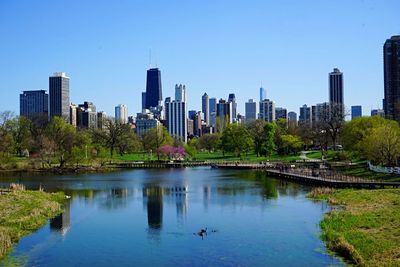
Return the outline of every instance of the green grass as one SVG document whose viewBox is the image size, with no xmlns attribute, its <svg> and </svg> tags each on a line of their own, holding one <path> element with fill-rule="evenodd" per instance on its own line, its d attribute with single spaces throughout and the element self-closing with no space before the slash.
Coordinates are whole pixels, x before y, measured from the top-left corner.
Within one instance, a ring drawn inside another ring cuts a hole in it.
<svg viewBox="0 0 400 267">
<path fill-rule="evenodd" d="M 322 237 L 326 242 L 328 248 L 339 255 L 352 264 L 368 266 L 400 266 L 400 189 L 363 190 L 346 189 L 342 190 L 337 190 L 317 195 L 316 198 L 328 199 L 328 203 L 341 205 L 340 207 L 327 214 L 321 223 L 322 233 Z"/>
<path fill-rule="evenodd" d="M 379 173 L 375 172 L 369 170 L 366 162 L 351 166 L 340 168 L 337 170 L 345 174 L 353 176 L 362 177 L 367 179 L 380 180 L 395 182 L 400 182 L 400 175 L 392 174 Z"/>
<path fill-rule="evenodd" d="M 33 232 L 45 224 L 48 219 L 54 217 L 62 211 L 62 204 L 64 200 L 64 193 L 59 193 L 53 194 L 37 191 L 11 190 L 13 191 L 7 192 L 1 191 L 0 198 L 0 259 L 4 257 L 18 240 L 24 236 Z"/>
</svg>

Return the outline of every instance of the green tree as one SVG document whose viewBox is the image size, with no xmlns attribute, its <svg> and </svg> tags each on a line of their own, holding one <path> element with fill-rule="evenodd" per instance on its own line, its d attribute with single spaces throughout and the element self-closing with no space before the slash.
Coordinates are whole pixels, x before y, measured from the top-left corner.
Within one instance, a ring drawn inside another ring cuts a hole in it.
<svg viewBox="0 0 400 267">
<path fill-rule="evenodd" d="M 303 145 L 303 143 L 299 137 L 294 135 L 287 134 L 280 136 L 282 146 L 282 150 L 285 155 L 289 154 L 290 153 L 296 154 L 297 153 L 300 151 Z"/>
<path fill-rule="evenodd" d="M 76 129 L 71 125 L 66 123 L 64 119 L 60 117 L 54 117 L 51 121 L 46 128 L 46 136 L 49 140 L 55 144 L 54 150 L 55 148 L 54 154 L 57 157 L 60 167 L 64 167 L 65 164 L 70 157 L 71 152 L 73 147 L 75 143 L 76 133 Z"/>
<path fill-rule="evenodd" d="M 332 141 L 333 148 L 336 150 L 337 141 L 339 138 L 345 124 L 345 119 L 346 115 L 343 104 L 330 103 L 325 105 L 321 112 L 318 124 L 317 125 L 317 130 L 319 133 L 323 133 L 331 139 Z"/>
<path fill-rule="evenodd" d="M 222 133 L 221 142 L 222 147 L 225 152 L 231 152 L 235 154 L 240 157 L 242 153 L 248 153 L 251 149 L 253 145 L 253 140 L 251 135 L 247 128 L 241 125 L 233 124 L 229 124 Z"/>
<path fill-rule="evenodd" d="M 30 150 L 32 142 L 31 131 L 30 132 L 31 126 L 31 122 L 28 118 L 21 116 L 8 121 L 7 120 L 6 127 L 8 132 L 12 134 L 14 142 L 14 150 L 18 156 L 22 156 L 24 150 Z"/>
<path fill-rule="evenodd" d="M 373 116 L 371 117 L 361 117 L 353 119 L 349 122 L 345 124 L 342 136 L 344 147 L 347 150 L 353 151 L 355 152 L 362 153 L 363 151 L 364 142 L 363 141 L 365 137 L 369 136 L 374 128 L 382 126 L 387 123 L 387 120 L 379 116 Z"/>
<path fill-rule="evenodd" d="M 121 140 L 125 138 L 128 131 L 127 128 L 128 126 L 121 123 L 110 118 L 104 119 L 104 129 L 93 129 L 91 130 L 93 142 L 109 149 L 110 157 L 113 158 L 114 152 L 118 147 L 121 143 L 120 152 L 125 150 L 126 148 Z"/>
<path fill-rule="evenodd" d="M 186 152 L 192 159 L 196 159 L 197 152 L 199 147 L 199 139 L 197 138 L 193 138 L 189 140 L 188 143 L 183 146 L 184 147 Z"/>
<path fill-rule="evenodd" d="M 220 145 L 220 134 L 214 133 L 216 134 L 206 134 L 202 135 L 199 139 L 199 148 L 202 149 L 206 149 L 209 153 L 212 151 L 217 149 Z"/>
<path fill-rule="evenodd" d="M 136 152 L 141 150 L 142 144 L 139 138 L 130 127 L 127 123 L 122 126 L 121 136 L 120 134 L 117 144 L 118 149 L 121 156 L 125 154 L 126 153 L 131 153 Z"/>
<path fill-rule="evenodd" d="M 14 115 L 11 111 L 2 111 L 4 112 L 0 112 L 0 151 L 2 154 L 2 160 L 5 159 L 9 158 L 10 154 L 12 154 L 14 149 L 14 139 L 12 133 L 9 128 L 8 126 L 9 122 L 13 119 Z"/>
<path fill-rule="evenodd" d="M 269 156 L 272 154 L 276 147 L 275 142 L 275 135 L 276 129 L 277 127 L 275 123 L 266 123 L 266 125 L 264 127 L 264 137 L 263 142 L 261 148 L 261 155 Z"/>
<path fill-rule="evenodd" d="M 266 123 L 265 121 L 261 120 L 253 120 L 247 124 L 247 127 L 249 131 L 252 136 L 254 144 L 254 150 L 258 158 L 261 155 L 263 142 L 265 141 L 265 134 L 264 130 Z"/>
<path fill-rule="evenodd" d="M 371 130 L 370 134 L 363 139 L 363 149 L 367 157 L 372 163 L 377 164 L 381 164 L 385 166 L 397 166 L 398 160 L 400 157 L 400 128 L 396 121 L 389 121 L 382 126 L 375 127 Z"/>
<path fill-rule="evenodd" d="M 159 148 L 164 145 L 173 145 L 173 140 L 164 126 L 158 126 L 156 127 L 151 129 L 147 132 L 143 138 L 143 146 L 145 150 L 149 152 L 156 153 Z M 158 159 L 159 161 L 160 157 L 160 156 L 157 152 Z"/>
</svg>

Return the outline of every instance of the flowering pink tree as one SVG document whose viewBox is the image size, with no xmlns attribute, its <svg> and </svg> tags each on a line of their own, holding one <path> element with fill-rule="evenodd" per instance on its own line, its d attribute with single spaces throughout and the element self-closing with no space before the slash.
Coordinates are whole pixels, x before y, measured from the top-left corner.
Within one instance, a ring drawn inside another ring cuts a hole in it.
<svg viewBox="0 0 400 267">
<path fill-rule="evenodd" d="M 162 155 L 166 156 L 171 160 L 181 160 L 185 158 L 186 154 L 186 152 L 184 148 L 182 147 L 175 147 L 168 145 L 164 145 L 160 147 L 157 152 Z"/>
</svg>

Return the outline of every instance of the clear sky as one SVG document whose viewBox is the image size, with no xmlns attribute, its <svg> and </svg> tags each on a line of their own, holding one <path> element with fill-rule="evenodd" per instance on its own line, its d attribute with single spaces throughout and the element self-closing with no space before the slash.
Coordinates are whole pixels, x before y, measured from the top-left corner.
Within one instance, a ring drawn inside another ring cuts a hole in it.
<svg viewBox="0 0 400 267">
<path fill-rule="evenodd" d="M 152 50 L 152 64 L 161 68 L 163 97 L 174 96 L 174 83 L 187 84 L 190 109 L 201 109 L 201 96 L 205 91 L 212 97 L 227 98 L 229 92 L 235 92 L 238 103 L 238 111 L 244 114 L 244 103 L 250 98 L 258 99 L 260 83 L 267 89 L 267 97 L 275 101 L 277 107 L 285 107 L 298 113 L 299 105 L 325 102 L 328 98 L 328 74 L 335 66 L 344 72 L 345 92 L 345 102 L 347 106 L 362 104 L 364 114 L 369 114 L 371 108 L 381 107 L 383 95 L 383 66 L 382 45 L 392 35 L 400 34 L 400 0 L 308 0 L 252 1 L 220 0 L 198 1 L 148 0 L 112 1 L 88 0 L 83 1 L 63 0 L 0 0 L 0 110 L 11 110 L 19 114 L 19 94 L 22 90 L 39 89 L 48 90 L 48 76 L 54 72 L 63 71 L 70 77 L 71 101 L 77 104 L 87 101 L 93 101 L 98 109 L 114 116 L 114 106 L 121 103 L 127 105 L 131 116 L 141 110 L 141 92 L 145 89 L 146 71 L 149 66 L 149 50 Z"/>
</svg>

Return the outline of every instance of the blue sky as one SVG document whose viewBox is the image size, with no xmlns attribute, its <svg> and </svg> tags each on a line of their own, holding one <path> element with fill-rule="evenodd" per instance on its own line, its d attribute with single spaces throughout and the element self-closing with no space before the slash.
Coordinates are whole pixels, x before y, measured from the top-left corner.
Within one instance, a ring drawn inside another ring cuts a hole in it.
<svg viewBox="0 0 400 267">
<path fill-rule="evenodd" d="M 94 1 L 0 0 L 0 110 L 11 110 L 19 113 L 19 94 L 22 90 L 39 89 L 48 90 L 48 76 L 54 72 L 65 71 L 70 78 L 71 102 L 93 101 L 99 109 L 113 115 L 115 106 L 120 103 L 128 105 L 130 116 L 141 110 L 141 93 L 145 88 L 146 71 L 149 66 L 149 50 L 152 50 L 152 63 L 162 69 L 163 97 L 173 96 L 175 83 L 187 84 L 190 109 L 201 109 L 201 95 L 205 92 L 214 97 L 227 98 L 229 92 L 235 92 L 238 103 L 238 111 L 244 114 L 244 103 L 250 98 L 258 99 L 258 91 L 261 81 L 266 89 L 268 98 L 274 100 L 276 104 L 297 112 L 301 105 L 325 102 L 328 97 L 328 74 L 335 66 L 344 72 L 346 106 L 362 104 L 364 114 L 369 114 L 371 108 L 380 108 L 383 96 L 383 65 L 382 48 L 384 41 L 392 35 L 400 34 L 400 1 L 339 0 L 327 1 L 318 0 L 246 1 L 225 0 L 201 1 L 152 1 L 138 0 Z"/>
</svg>

